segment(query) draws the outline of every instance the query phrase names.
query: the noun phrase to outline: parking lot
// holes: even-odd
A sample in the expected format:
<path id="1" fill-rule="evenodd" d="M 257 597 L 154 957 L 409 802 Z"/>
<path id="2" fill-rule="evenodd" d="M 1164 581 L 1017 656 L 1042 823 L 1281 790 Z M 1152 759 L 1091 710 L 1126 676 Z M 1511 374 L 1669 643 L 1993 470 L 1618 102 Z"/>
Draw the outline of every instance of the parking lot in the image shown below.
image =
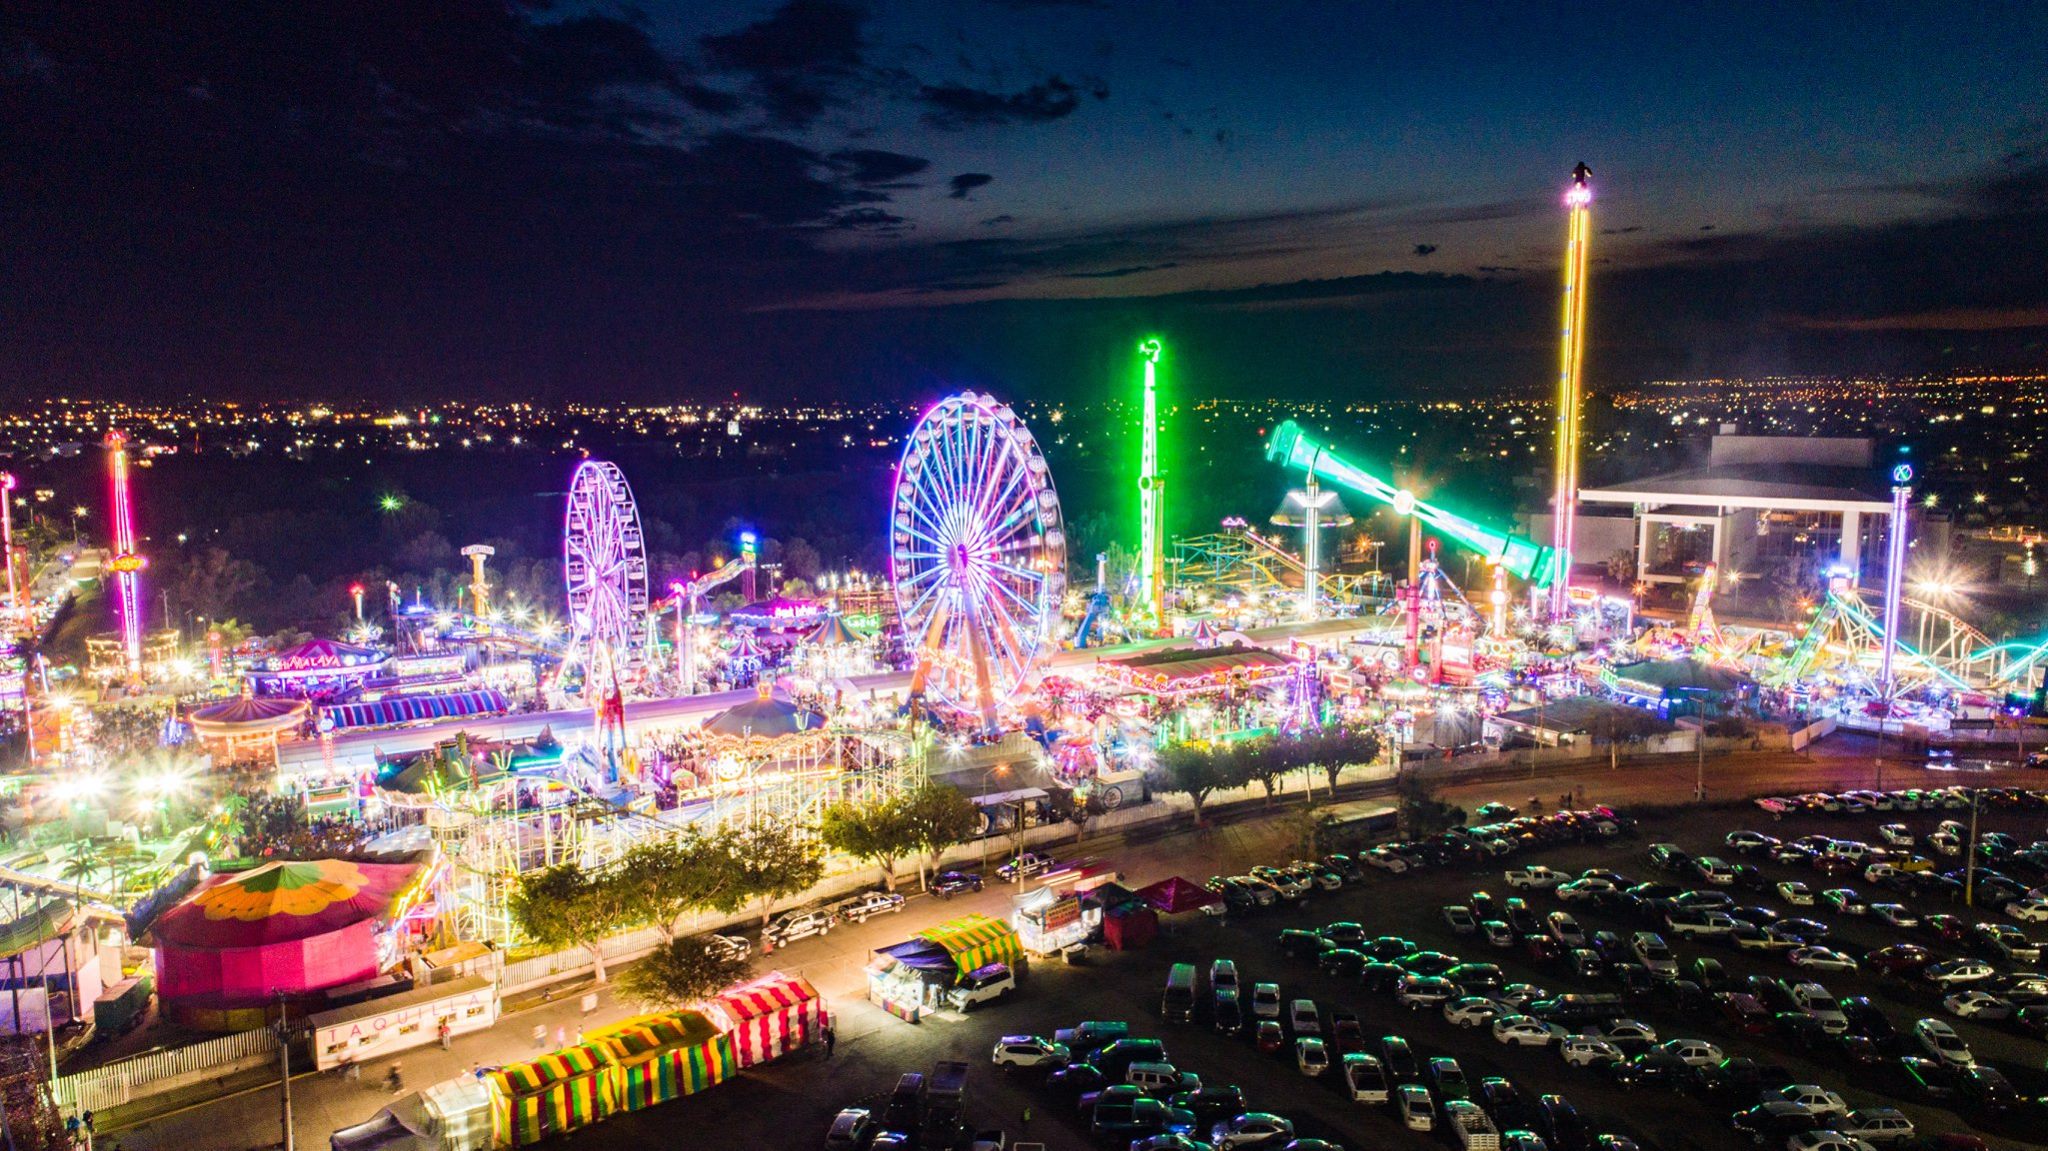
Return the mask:
<path id="1" fill-rule="evenodd" d="M 1044 1033 L 1090 1019 L 1129 1020 L 1133 1034 L 1162 1038 L 1175 1067 L 1242 1088 L 1249 1106 L 1289 1117 L 1298 1136 L 1327 1138 L 1349 1149 L 1444 1145 L 1446 1135 L 1409 1132 L 1388 1107 L 1351 1103 L 1335 1070 L 1313 1080 L 1296 1072 L 1291 1049 L 1261 1054 L 1249 1035 L 1218 1036 L 1209 1025 L 1207 971 L 1215 957 L 1235 959 L 1243 984 L 1278 982 L 1284 999 L 1313 998 L 1323 1011 L 1355 1011 L 1368 1037 L 1404 1035 L 1420 1058 L 1455 1057 L 1470 1082 L 1505 1076 L 1527 1103 L 1548 1092 L 1567 1096 L 1595 1132 L 1627 1136 L 1646 1148 L 1726 1148 L 1744 1145 L 1728 1118 L 1749 1101 L 1660 1086 L 1626 1090 L 1600 1069 L 1568 1067 L 1553 1047 L 1504 1047 L 1486 1027 L 1456 1027 L 1437 1009 L 1410 1010 L 1351 976 L 1326 975 L 1311 958 L 1283 955 L 1278 933 L 1350 919 L 1369 936 L 1400 936 L 1419 946 L 1502 967 L 1506 981 L 1534 983 L 1555 994 L 1619 991 L 1614 975 L 1573 970 L 1566 957 L 1538 961 L 1520 938 L 1503 947 L 1451 929 L 1439 912 L 1444 904 L 1470 904 L 1474 890 L 1523 897 L 1537 918 L 1566 906 L 1547 890 L 1508 891 L 1502 871 L 1538 863 L 1572 874 L 1597 867 L 1682 888 L 1710 889 L 1702 879 L 1653 869 L 1647 848 L 1657 842 L 1756 866 L 1763 891 L 1733 890 L 1734 902 L 1818 920 L 1831 928 L 1824 944 L 1854 957 L 1895 943 L 1916 942 L 1941 959 L 1971 954 L 1968 944 L 1819 905 L 1792 907 L 1774 889 L 1781 880 L 1803 880 L 1814 890 L 1854 887 L 1869 901 L 1895 900 L 1923 916 L 1944 911 L 1971 923 L 2003 917 L 1921 895 L 1881 891 L 1857 873 L 1830 874 L 1724 848 L 1725 833 L 1747 827 L 1787 841 L 1814 834 L 1881 844 L 1879 825 L 1897 822 L 1922 838 L 1957 811 L 1772 815 L 1747 805 L 1652 816 L 1633 838 L 1532 848 L 1505 859 L 1391 875 L 1371 871 L 1360 881 L 1247 915 L 1182 917 L 1148 951 L 1095 955 L 1085 967 L 1037 963 L 1013 1000 L 959 1017 L 881 1027 L 842 1047 L 831 1061 L 803 1056 L 669 1108 L 625 1116 L 573 1137 L 586 1145 L 633 1147 L 679 1134 L 734 1147 L 818 1147 L 833 1114 L 845 1106 L 879 1102 L 903 1070 L 928 1070 L 934 1059 L 961 1058 L 975 1065 L 967 1109 L 971 1123 L 1058 1148 L 1099 1147 L 1073 1102 L 1045 1091 L 1042 1072 L 991 1068 L 989 1051 L 1003 1033 Z M 1938 990 L 1916 978 L 1795 968 L 1782 952 L 1759 952 L 1685 938 L 1615 907 L 1579 901 L 1569 908 L 1587 932 L 1662 930 L 1683 970 L 1699 955 L 1719 959 L 1731 981 L 1753 975 L 1822 983 L 1834 997 L 1868 996 L 1902 1036 L 1858 1066 L 1840 1043 L 1782 1023 L 1759 1035 L 1741 1034 L 1708 998 L 1686 1008 L 1662 989 L 1629 1000 L 1628 1014 L 1654 1028 L 1660 1040 L 1696 1038 L 1765 1066 L 1774 1080 L 1823 1086 L 1854 1108 L 1897 1106 L 1925 1136 L 1969 1131 L 1995 1146 L 2021 1146 L 2048 1116 L 2031 1097 L 2044 1093 L 2043 1044 L 2013 1024 L 1947 1016 Z M 1896 1056 L 1915 1049 L 1908 1031 L 1920 1017 L 1943 1017 L 1984 1063 L 2002 1072 L 2026 1099 L 2000 1114 L 1971 1102 L 1914 1097 Z M 1170 964 L 1195 963 L 1202 972 L 1194 1021 L 1169 1024 L 1159 1018 L 1160 995 Z M 2009 833 L 2021 846 L 2042 838 L 2048 810 L 1986 805 L 1979 814 L 1980 831 Z M 1190 859 L 1182 872 L 1197 880 L 1268 861 Z M 2007 975 L 2019 966 L 1999 957 L 1992 966 Z"/>

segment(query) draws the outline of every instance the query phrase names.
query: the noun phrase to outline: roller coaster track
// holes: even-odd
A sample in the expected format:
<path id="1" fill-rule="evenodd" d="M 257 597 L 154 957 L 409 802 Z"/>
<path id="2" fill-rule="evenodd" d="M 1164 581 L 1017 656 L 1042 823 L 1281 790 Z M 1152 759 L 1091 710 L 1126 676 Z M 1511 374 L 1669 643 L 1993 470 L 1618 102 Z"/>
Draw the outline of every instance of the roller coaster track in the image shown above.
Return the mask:
<path id="1" fill-rule="evenodd" d="M 1991 672 L 1997 658 L 1987 655 L 1992 646 L 1982 632 L 1945 609 L 1906 597 L 1902 601 L 1901 633 L 1892 640 L 1895 645 L 1894 671 L 1902 685 L 1911 687 L 1935 684 L 1957 690 L 1974 690 L 1994 685 L 1999 677 Z M 1885 643 L 1882 626 L 1854 590 L 1830 592 L 1794 649 L 1764 678 L 1775 683 L 1793 683 L 1827 669 L 1874 689 Z"/>

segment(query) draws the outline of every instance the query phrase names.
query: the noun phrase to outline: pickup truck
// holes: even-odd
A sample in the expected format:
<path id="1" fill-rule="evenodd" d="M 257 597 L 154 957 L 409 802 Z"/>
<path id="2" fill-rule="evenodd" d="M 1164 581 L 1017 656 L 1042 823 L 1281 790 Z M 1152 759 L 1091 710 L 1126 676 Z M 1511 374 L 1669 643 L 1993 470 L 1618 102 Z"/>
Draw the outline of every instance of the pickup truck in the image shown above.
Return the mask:
<path id="1" fill-rule="evenodd" d="M 1504 874 L 1505 882 L 1512 888 L 1525 889 L 1549 889 L 1565 883 L 1573 877 L 1541 865 L 1535 865 L 1527 868 L 1507 870 Z"/>
<path id="2" fill-rule="evenodd" d="M 1458 1144 L 1464 1151 L 1498 1151 L 1501 1145 L 1500 1134 L 1492 1121 L 1481 1107 L 1468 1100 L 1445 1100 L 1442 1106 L 1447 1126 L 1451 1129 Z"/>

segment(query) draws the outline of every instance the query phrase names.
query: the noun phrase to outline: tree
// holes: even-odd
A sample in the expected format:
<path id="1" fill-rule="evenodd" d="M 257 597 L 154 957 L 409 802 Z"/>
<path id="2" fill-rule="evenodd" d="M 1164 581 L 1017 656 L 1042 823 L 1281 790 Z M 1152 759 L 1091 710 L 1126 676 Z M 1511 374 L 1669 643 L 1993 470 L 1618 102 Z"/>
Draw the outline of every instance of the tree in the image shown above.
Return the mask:
<path id="1" fill-rule="evenodd" d="M 1604 562 L 1604 566 L 1610 580 L 1615 584 L 1625 586 L 1633 583 L 1636 579 L 1637 567 L 1636 555 L 1632 549 L 1620 549 L 1611 553 Z"/>
<path id="2" fill-rule="evenodd" d="M 911 818 L 901 797 L 871 799 L 862 803 L 844 802 L 832 805 L 823 814 L 819 830 L 820 837 L 826 846 L 857 859 L 879 865 L 886 889 L 894 892 L 896 863 L 904 856 L 918 850 L 919 844 Z"/>
<path id="3" fill-rule="evenodd" d="M 731 879 L 711 894 L 711 907 L 728 913 L 737 912 L 751 903 L 759 903 L 764 926 L 775 901 L 804 891 L 817 884 L 824 874 L 823 856 L 816 843 L 802 837 L 791 823 L 759 819 L 715 841 L 722 856 L 718 864 L 728 872 Z"/>
<path id="4" fill-rule="evenodd" d="M 1382 749 L 1378 732 L 1368 727 L 1327 727 L 1302 736 L 1299 757 L 1307 767 L 1319 767 L 1325 772 L 1332 793 L 1336 789 L 1339 775 L 1344 768 L 1358 764 L 1368 764 L 1377 760 Z"/>
<path id="5" fill-rule="evenodd" d="M 711 946 L 703 936 L 672 938 L 621 974 L 621 989 L 644 1003 L 665 1007 L 678 1007 L 708 999 L 751 975 L 749 961 L 733 949 Z"/>
<path id="6" fill-rule="evenodd" d="M 1398 812 L 1403 838 L 1420 838 L 1464 823 L 1466 814 L 1463 808 L 1441 802 L 1435 780 L 1420 770 L 1405 769 L 1397 776 L 1395 789 L 1400 801 Z"/>
<path id="7" fill-rule="evenodd" d="M 592 954 L 596 979 L 601 984 L 606 982 L 606 970 L 600 944 L 628 922 L 623 887 L 610 875 L 590 872 L 577 863 L 569 862 L 521 876 L 508 904 L 515 925 L 536 944 L 555 951 L 581 946 Z"/>
<path id="8" fill-rule="evenodd" d="M 674 839 L 640 841 L 628 849 L 619 859 L 612 881 L 620 887 L 620 898 L 627 920 L 654 926 L 666 940 L 674 941 L 676 923 L 687 913 L 715 905 L 721 891 L 738 879 L 723 848 L 714 840 L 692 831 Z"/>
<path id="9" fill-rule="evenodd" d="M 1199 826 L 1203 821 L 1203 810 L 1208 796 L 1215 791 L 1241 785 L 1245 780 L 1238 772 L 1239 764 L 1234 753 L 1202 743 L 1180 742 L 1168 745 L 1159 752 L 1156 771 L 1159 789 L 1166 792 L 1188 795 L 1193 806 L 1195 823 Z"/>
<path id="10" fill-rule="evenodd" d="M 1275 797 L 1280 780 L 1288 773 L 1303 765 L 1294 754 L 1293 741 L 1281 741 L 1271 736 L 1261 736 L 1234 744 L 1230 752 L 1236 760 L 1235 769 L 1245 782 L 1257 781 L 1265 788 L 1266 806 L 1270 807 Z"/>
<path id="11" fill-rule="evenodd" d="M 928 883 L 928 873 L 946 850 L 973 837 L 981 828 L 981 814 L 964 794 L 952 786 L 929 780 L 903 798 L 903 807 L 909 826 L 909 839 L 920 854 L 920 883 Z"/>

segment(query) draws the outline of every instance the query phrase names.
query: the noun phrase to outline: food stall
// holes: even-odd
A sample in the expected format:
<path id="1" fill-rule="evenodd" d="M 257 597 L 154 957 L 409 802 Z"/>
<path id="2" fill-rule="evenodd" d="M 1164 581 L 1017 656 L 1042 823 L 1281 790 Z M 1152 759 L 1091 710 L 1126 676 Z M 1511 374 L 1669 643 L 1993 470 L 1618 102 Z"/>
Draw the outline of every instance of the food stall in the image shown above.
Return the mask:
<path id="1" fill-rule="evenodd" d="M 602 1044 L 586 1043 L 567 1047 L 534 1060 L 487 1071 L 484 1080 L 491 1087 L 494 1116 L 493 1127 L 499 1147 L 518 1148 L 601 1121 L 618 1109 L 614 1075 L 616 1060 L 610 1048 Z"/>
<path id="2" fill-rule="evenodd" d="M 589 1041 L 610 1047 L 617 1062 L 620 1107 L 628 1111 L 644 1109 L 712 1087 L 740 1069 L 730 1039 L 704 1014 L 695 1010 L 632 1019 L 590 1034 Z"/>
<path id="3" fill-rule="evenodd" d="M 820 1038 L 830 1018 L 816 989 L 804 978 L 773 972 L 731 989 L 706 1005 L 707 1016 L 726 1030 L 738 1069 L 770 1061 Z"/>
<path id="4" fill-rule="evenodd" d="M 875 951 L 868 967 L 869 1000 L 903 1020 L 914 1022 L 939 1006 L 943 993 L 968 975 L 992 964 L 1018 964 L 1024 952 L 1017 933 L 1011 926 L 986 915 L 970 914 L 915 934 L 910 940 Z"/>

